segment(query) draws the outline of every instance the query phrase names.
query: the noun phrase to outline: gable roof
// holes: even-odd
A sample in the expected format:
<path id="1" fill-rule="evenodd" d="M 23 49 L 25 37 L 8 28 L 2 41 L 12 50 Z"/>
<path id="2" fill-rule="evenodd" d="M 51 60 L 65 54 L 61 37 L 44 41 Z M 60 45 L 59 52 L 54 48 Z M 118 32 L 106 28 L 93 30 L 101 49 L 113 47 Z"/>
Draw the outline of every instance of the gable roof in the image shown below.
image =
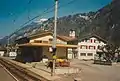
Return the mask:
<path id="1" fill-rule="evenodd" d="M 27 37 L 21 37 L 23 38 L 16 39 L 15 42 L 16 43 L 18 44 L 23 43 L 27 43 L 31 40 Z"/>
<path id="2" fill-rule="evenodd" d="M 63 36 L 57 35 L 57 37 L 63 40 L 68 41 L 73 41 L 78 39 L 76 38 L 69 37 L 67 36 Z"/>
<path id="3" fill-rule="evenodd" d="M 106 43 L 107 43 L 107 40 L 106 40 L 98 35 L 94 34 L 91 34 L 84 36 L 79 39 L 79 41 L 80 41 L 91 38 L 92 37 L 94 37 Z"/>
<path id="4" fill-rule="evenodd" d="M 8 50 L 4 47 L 0 46 L 0 51 L 5 51 Z"/>
<path id="5" fill-rule="evenodd" d="M 53 35 L 53 33 L 51 32 L 43 32 L 43 33 L 32 35 L 27 38 L 32 39 L 39 37 L 43 37 L 49 35 Z"/>
<path id="6" fill-rule="evenodd" d="M 49 35 L 53 36 L 53 33 L 51 32 L 43 32 L 45 33 L 35 34 L 37 35 L 32 35 L 27 38 L 32 39 L 39 37 L 43 37 Z M 77 40 L 77 38 L 73 38 L 66 36 L 57 35 L 57 39 L 58 38 L 64 41 L 65 41 L 69 42 L 67 41 L 72 41 Z"/>

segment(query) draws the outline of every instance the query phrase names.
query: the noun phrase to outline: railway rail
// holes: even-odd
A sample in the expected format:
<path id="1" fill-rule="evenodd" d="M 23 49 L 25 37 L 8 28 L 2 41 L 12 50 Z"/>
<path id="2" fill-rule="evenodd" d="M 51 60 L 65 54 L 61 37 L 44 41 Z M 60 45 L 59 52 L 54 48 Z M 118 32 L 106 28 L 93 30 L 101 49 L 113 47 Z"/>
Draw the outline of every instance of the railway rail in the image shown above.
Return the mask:
<path id="1" fill-rule="evenodd" d="M 14 80 L 19 81 L 49 81 L 45 79 L 45 78 L 38 75 L 34 73 L 27 69 L 17 65 L 6 59 L 0 57 L 0 64 L 2 64 L 2 66 L 6 69 L 12 74 L 14 78 L 17 78 Z"/>

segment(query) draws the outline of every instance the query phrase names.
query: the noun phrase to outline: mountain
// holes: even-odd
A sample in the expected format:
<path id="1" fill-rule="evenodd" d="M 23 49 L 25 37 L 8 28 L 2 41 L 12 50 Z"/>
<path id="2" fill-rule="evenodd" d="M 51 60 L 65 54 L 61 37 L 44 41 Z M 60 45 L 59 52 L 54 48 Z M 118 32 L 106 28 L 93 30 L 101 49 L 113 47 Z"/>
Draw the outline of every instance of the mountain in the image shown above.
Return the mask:
<path id="1" fill-rule="evenodd" d="M 113 43 L 117 45 L 119 44 L 120 46 L 120 34 L 119 36 L 120 32 L 120 14 L 119 16 L 120 12 L 120 7 L 119 9 L 120 5 L 120 0 L 113 0 L 113 1 L 104 7 L 100 9 L 96 12 L 95 17 L 92 21 L 91 26 L 90 24 L 91 30 L 88 31 L 92 32 L 91 31 L 101 36 L 107 40 L 109 40 L 107 41 Z"/>
<path id="2" fill-rule="evenodd" d="M 41 19 L 41 20 L 33 22 L 28 25 L 27 25 L 22 28 L 18 30 L 17 30 L 8 36 L 6 36 L 0 40 L 0 44 L 2 44 L 3 45 L 9 43 L 7 42 L 11 43 L 14 43 L 15 40 L 20 38 L 28 36 L 34 34 L 39 31 L 41 30 L 42 23 L 48 20 L 46 19 Z"/>
<path id="3" fill-rule="evenodd" d="M 83 36 L 89 34 L 94 33 L 102 37 L 107 40 L 108 40 L 108 43 L 113 43 L 117 45 L 120 45 L 119 40 L 120 42 L 120 14 L 120 7 L 119 9 L 120 4 L 120 0 L 113 0 L 112 2 L 95 12 L 84 13 L 80 13 L 72 15 L 65 16 L 58 18 L 57 27 L 57 34 L 67 35 L 69 34 L 69 30 L 72 29 L 76 31 L 76 35 L 77 35 L 79 39 Z M 52 17 L 42 22 L 40 21 L 31 23 L 31 24 L 26 26 L 19 30 L 15 32 L 9 36 L 8 36 L 14 43 L 14 40 L 22 37 L 27 36 L 34 34 L 40 33 L 42 31 L 52 31 L 54 26 L 54 18 Z M 1 40 L 3 41 L 7 40 L 7 37 Z"/>
<path id="4" fill-rule="evenodd" d="M 84 29 L 88 26 L 86 25 L 90 24 L 95 13 L 94 12 L 90 12 L 88 13 L 80 13 L 72 15 L 70 15 L 58 18 L 57 27 L 57 34 L 68 35 L 69 35 L 69 31 L 72 29 L 76 31 L 76 34 L 78 37 L 80 32 L 85 32 Z M 46 30 L 53 30 L 54 24 L 54 20 L 53 19 L 55 18 L 51 18 L 49 19 L 48 20 L 48 21 L 46 25 L 44 26 Z"/>
<path id="5" fill-rule="evenodd" d="M 72 29 L 73 29 L 77 32 L 76 33 L 78 37 L 80 32 L 84 32 L 84 30 L 91 21 L 92 18 L 95 13 L 94 12 L 90 12 L 88 13 L 79 13 L 74 15 L 70 15 L 58 18 L 57 27 L 57 34 L 68 35 L 69 35 L 69 31 Z M 11 43 L 14 43 L 15 39 L 17 39 L 28 36 L 39 33 L 43 31 L 52 31 L 54 26 L 54 18 L 52 17 L 53 18 L 46 19 L 42 19 L 38 21 L 35 21 L 28 25 L 27 25 L 24 27 L 16 31 L 9 36 L 4 37 L 1 41 L 0 39 L 0 43 L 5 44 L 6 44 L 9 39 L 10 44 Z"/>

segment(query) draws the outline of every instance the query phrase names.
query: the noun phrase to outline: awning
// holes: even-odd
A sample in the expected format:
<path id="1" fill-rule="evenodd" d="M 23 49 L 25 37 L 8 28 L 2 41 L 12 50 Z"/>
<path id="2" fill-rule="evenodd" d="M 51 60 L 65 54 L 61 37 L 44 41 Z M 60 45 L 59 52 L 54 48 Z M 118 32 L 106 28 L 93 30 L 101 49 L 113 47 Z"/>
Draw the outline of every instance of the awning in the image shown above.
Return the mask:
<path id="1" fill-rule="evenodd" d="M 28 43 L 24 44 L 20 44 L 17 46 L 22 47 L 27 47 L 25 46 L 29 47 L 33 47 L 32 46 L 34 47 L 37 46 L 42 46 L 51 47 L 52 45 L 53 44 L 45 43 Z M 60 47 L 73 48 L 77 48 L 78 46 L 77 45 L 73 45 L 63 44 L 56 44 L 56 47 Z"/>

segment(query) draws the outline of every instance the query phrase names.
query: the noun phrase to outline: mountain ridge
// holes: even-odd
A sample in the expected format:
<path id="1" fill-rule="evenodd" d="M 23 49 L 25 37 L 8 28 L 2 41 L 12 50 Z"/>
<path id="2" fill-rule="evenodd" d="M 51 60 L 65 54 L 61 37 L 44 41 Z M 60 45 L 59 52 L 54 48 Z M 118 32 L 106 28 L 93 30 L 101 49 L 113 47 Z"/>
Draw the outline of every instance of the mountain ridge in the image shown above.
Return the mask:
<path id="1" fill-rule="evenodd" d="M 120 40 L 120 36 L 117 35 L 120 34 L 120 26 L 119 28 L 120 24 L 120 7 L 119 9 L 120 4 L 120 0 L 113 0 L 112 2 L 95 12 L 92 12 L 92 11 L 88 13 L 79 13 L 72 15 L 65 16 L 58 18 L 57 27 L 57 34 L 59 34 L 68 35 L 70 30 L 72 29 L 76 31 L 76 36 L 77 36 L 79 40 L 80 38 L 80 37 L 85 35 L 93 33 L 98 35 L 107 40 L 109 42 L 107 43 L 112 43 L 118 45 L 120 44 L 119 42 Z M 16 37 L 14 39 L 19 38 L 19 36 L 23 37 L 26 36 L 39 33 L 41 31 L 47 30 L 49 31 L 53 30 L 54 24 L 54 18 L 52 18 L 54 17 L 50 18 L 46 21 L 41 24 L 37 25 L 36 24 L 36 23 L 31 26 L 27 25 L 29 27 L 25 29 L 23 27 L 22 31 L 22 35 L 20 32 L 20 35 L 16 35 Z M 15 40 L 11 40 L 13 41 Z"/>

